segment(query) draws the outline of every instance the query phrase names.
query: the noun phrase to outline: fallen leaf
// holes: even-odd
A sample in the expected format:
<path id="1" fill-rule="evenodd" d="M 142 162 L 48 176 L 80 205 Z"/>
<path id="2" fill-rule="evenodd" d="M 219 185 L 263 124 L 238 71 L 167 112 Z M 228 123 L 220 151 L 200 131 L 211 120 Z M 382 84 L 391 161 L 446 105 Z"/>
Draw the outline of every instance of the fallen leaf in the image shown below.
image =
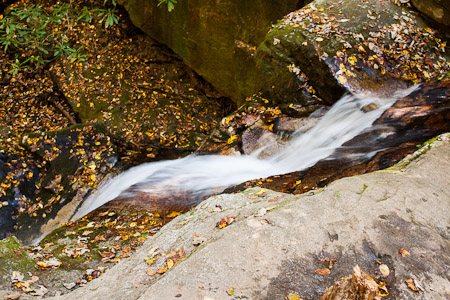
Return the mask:
<path id="1" fill-rule="evenodd" d="M 295 294 L 290 294 L 288 295 L 287 295 L 285 299 L 290 300 L 301 300 L 299 296 Z"/>
<path id="2" fill-rule="evenodd" d="M 170 259 L 167 261 L 167 268 L 169 269 L 173 267 L 174 263 L 174 261 Z"/>
<path id="3" fill-rule="evenodd" d="M 154 264 L 157 261 L 158 257 L 157 255 L 154 256 L 150 258 L 151 257 L 145 257 L 144 259 L 146 263 L 150 266 Z"/>
<path id="4" fill-rule="evenodd" d="M 337 260 L 333 258 L 329 257 L 324 257 L 320 258 L 320 261 L 323 262 L 327 262 L 329 263 L 328 268 L 328 269 L 332 269 L 333 267 L 337 262 Z"/>
<path id="5" fill-rule="evenodd" d="M 388 266 L 384 264 L 381 264 L 379 267 L 380 271 L 384 277 L 385 277 L 389 276 L 390 272 L 390 270 Z"/>
<path id="6" fill-rule="evenodd" d="M 216 227 L 218 227 L 220 229 L 224 228 L 234 222 L 235 217 L 233 216 L 229 216 L 231 217 L 226 217 L 221 219 L 220 221 L 216 223 Z"/>
<path id="7" fill-rule="evenodd" d="M 21 296 L 21 295 L 20 293 L 16 293 L 16 294 L 9 295 L 6 299 L 7 300 L 19 300 Z"/>
<path id="8" fill-rule="evenodd" d="M 174 218 L 182 213 L 174 211 L 173 211 L 165 217 L 170 218 Z"/>
<path id="9" fill-rule="evenodd" d="M 150 276 L 152 276 L 156 274 L 156 272 L 150 268 L 149 267 L 146 271 L 146 274 Z"/>
<path id="10" fill-rule="evenodd" d="M 408 287 L 409 288 L 413 291 L 419 293 L 419 294 L 423 294 L 424 293 L 422 289 L 419 288 L 416 284 L 414 279 L 412 278 L 409 279 L 405 281 Z"/>
<path id="11" fill-rule="evenodd" d="M 234 294 L 235 292 L 235 290 L 233 286 L 232 288 L 226 291 L 229 296 L 230 294 L 230 296 Z"/>
<path id="12" fill-rule="evenodd" d="M 389 294 L 388 290 L 386 286 L 386 283 L 384 282 L 380 282 L 378 285 L 379 291 L 379 295 L 383 297 L 388 296 Z"/>
<path id="13" fill-rule="evenodd" d="M 282 195 L 275 197 L 267 201 L 270 202 L 275 202 L 284 196 Z"/>
<path id="14" fill-rule="evenodd" d="M 410 253 L 404 248 L 400 248 L 399 250 L 399 254 L 403 257 L 408 256 L 410 256 Z"/>
<path id="15" fill-rule="evenodd" d="M 323 276 L 326 275 L 328 275 L 332 272 L 327 268 L 323 268 L 325 269 L 320 269 L 316 270 L 316 273 Z"/>

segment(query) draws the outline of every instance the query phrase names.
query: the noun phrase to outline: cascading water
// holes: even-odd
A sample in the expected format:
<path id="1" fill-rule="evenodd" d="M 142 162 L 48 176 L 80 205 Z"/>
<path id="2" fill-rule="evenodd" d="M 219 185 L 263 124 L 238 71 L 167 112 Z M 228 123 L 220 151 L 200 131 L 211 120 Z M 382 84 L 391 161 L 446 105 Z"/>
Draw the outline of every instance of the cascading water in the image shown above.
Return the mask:
<path id="1" fill-rule="evenodd" d="M 126 193 L 132 186 L 134 191 L 157 194 L 162 193 L 168 193 L 172 190 L 179 191 L 185 191 L 194 196 L 218 193 L 230 186 L 249 180 L 287 173 L 302 170 L 331 155 L 337 148 L 363 131 L 368 130 L 376 119 L 397 100 L 411 93 L 416 87 L 398 92 L 390 98 L 381 98 L 366 96 L 348 95 L 339 100 L 320 120 L 311 130 L 301 133 L 301 128 L 291 137 L 291 141 L 278 153 L 267 159 L 258 159 L 257 155 L 264 149 L 256 150 L 252 155 L 240 156 L 201 155 L 192 155 L 180 159 L 147 163 L 133 168 L 114 178 L 105 186 L 85 200 L 71 219 L 75 220 L 108 202 Z M 376 109 L 365 113 L 362 108 L 370 104 L 375 104 Z M 367 152 L 359 155 L 368 155 Z"/>

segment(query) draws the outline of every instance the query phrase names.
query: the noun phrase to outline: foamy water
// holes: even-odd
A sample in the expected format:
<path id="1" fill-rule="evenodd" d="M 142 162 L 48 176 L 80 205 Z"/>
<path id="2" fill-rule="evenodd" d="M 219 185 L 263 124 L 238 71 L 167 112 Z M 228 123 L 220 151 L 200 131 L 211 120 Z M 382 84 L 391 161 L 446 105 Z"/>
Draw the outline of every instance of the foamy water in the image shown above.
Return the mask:
<path id="1" fill-rule="evenodd" d="M 369 130 L 376 119 L 397 100 L 411 93 L 417 87 L 413 87 L 397 93 L 390 98 L 384 99 L 375 97 L 350 95 L 345 96 L 335 103 L 331 108 L 312 129 L 302 133 L 294 133 L 289 143 L 278 153 L 267 159 L 258 159 L 257 154 L 264 149 L 256 150 L 252 155 L 232 156 L 208 155 L 192 155 L 180 159 L 146 163 L 130 169 L 114 178 L 106 185 L 87 199 L 73 216 L 72 220 L 78 219 L 95 209 L 116 198 L 131 187 L 141 192 L 156 193 L 168 193 L 172 190 L 179 191 L 187 191 L 193 194 L 203 195 L 217 193 L 228 187 L 250 180 L 302 170 L 331 155 L 337 148 L 363 131 Z M 376 104 L 378 108 L 369 112 L 363 112 L 361 108 L 372 103 Z M 362 153 L 359 155 L 369 155 L 369 153 Z M 302 132 L 301 128 L 296 132 Z"/>

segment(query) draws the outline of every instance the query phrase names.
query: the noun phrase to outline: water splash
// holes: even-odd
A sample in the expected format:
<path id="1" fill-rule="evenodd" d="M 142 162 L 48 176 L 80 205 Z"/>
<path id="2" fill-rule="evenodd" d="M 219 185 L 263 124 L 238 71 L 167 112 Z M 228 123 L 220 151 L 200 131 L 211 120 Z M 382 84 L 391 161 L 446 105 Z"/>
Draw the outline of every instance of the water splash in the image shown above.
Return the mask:
<path id="1" fill-rule="evenodd" d="M 418 87 L 413 87 L 405 90 L 398 92 L 390 98 L 380 98 L 369 96 L 347 95 L 340 99 L 320 120 L 313 128 L 305 132 L 300 128 L 292 137 L 290 142 L 279 152 L 267 159 L 258 159 L 257 154 L 271 145 L 267 145 L 250 155 L 236 156 L 204 155 L 192 155 L 180 159 L 147 163 L 133 168 L 115 177 L 106 185 L 87 199 L 73 216 L 72 221 L 79 218 L 110 201 L 129 192 L 131 187 L 136 191 L 156 194 L 174 191 L 185 191 L 194 196 L 206 195 L 220 192 L 227 187 L 241 183 L 245 181 L 302 170 L 331 155 L 340 146 L 365 130 L 369 130 L 372 124 L 382 113 L 399 99 L 408 95 Z M 364 113 L 363 109 L 369 104 L 376 108 Z M 373 151 L 369 153 L 360 153 L 360 155 L 374 155 Z"/>

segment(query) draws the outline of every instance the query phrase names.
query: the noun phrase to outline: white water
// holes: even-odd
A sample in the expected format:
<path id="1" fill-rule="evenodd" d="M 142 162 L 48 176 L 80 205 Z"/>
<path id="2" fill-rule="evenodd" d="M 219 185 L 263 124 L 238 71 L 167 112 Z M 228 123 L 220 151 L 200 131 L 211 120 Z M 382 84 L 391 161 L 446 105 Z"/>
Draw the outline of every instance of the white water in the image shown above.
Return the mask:
<path id="1" fill-rule="evenodd" d="M 249 180 L 267 177 L 302 170 L 331 155 L 337 148 L 363 131 L 368 129 L 377 118 L 398 99 L 411 93 L 416 87 L 399 92 L 387 99 L 365 96 L 348 95 L 340 99 L 321 119 L 313 128 L 306 132 L 299 134 L 294 134 L 288 145 L 278 153 L 268 159 L 263 160 L 256 157 L 263 149 L 256 150 L 252 155 L 234 156 L 204 155 L 205 156 L 193 155 L 180 159 L 148 163 L 132 168 L 112 179 L 108 184 L 92 195 L 85 201 L 72 218 L 74 220 L 86 215 L 91 211 L 116 198 L 132 186 L 137 190 L 154 194 L 175 191 L 187 191 L 193 194 L 201 194 L 219 192 L 228 187 Z M 379 108 L 364 114 L 360 108 L 374 102 Z"/>

